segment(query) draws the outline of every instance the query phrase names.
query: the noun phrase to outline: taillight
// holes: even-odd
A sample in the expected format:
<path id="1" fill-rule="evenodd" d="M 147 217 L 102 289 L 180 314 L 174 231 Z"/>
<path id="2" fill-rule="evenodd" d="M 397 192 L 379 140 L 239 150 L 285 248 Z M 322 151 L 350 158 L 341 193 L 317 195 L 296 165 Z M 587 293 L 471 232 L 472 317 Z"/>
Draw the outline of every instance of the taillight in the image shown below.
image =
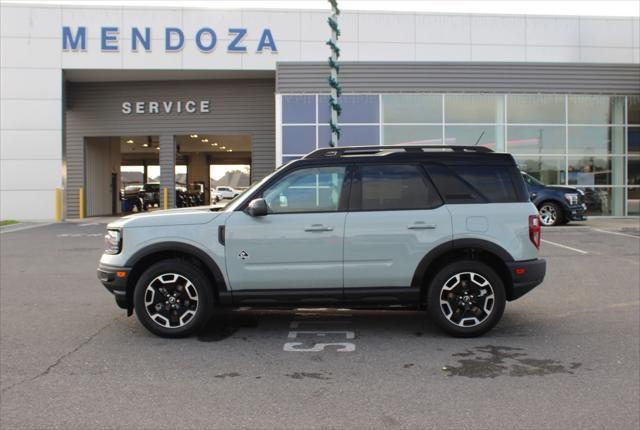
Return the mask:
<path id="1" fill-rule="evenodd" d="M 540 245 L 541 237 L 541 226 L 540 219 L 539 215 L 529 215 L 529 234 L 531 242 L 539 249 Z"/>

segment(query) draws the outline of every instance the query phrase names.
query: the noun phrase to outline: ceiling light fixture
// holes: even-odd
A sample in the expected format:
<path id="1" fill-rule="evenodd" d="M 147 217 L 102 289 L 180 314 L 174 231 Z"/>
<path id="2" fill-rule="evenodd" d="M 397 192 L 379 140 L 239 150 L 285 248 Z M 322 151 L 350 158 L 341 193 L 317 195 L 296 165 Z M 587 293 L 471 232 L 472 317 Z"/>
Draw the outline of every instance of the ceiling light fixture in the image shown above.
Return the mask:
<path id="1" fill-rule="evenodd" d="M 191 134 L 190 137 L 194 139 L 198 138 L 198 135 L 196 134 Z"/>
<path id="2" fill-rule="evenodd" d="M 224 149 L 223 150 L 227 148 L 225 146 L 221 146 L 220 149 Z"/>
<path id="3" fill-rule="evenodd" d="M 134 142 L 134 140 L 130 139 L 125 142 L 128 144 L 133 144 Z"/>
<path id="4" fill-rule="evenodd" d="M 234 150 L 230 149 L 226 152 L 231 152 Z"/>
<path id="5" fill-rule="evenodd" d="M 142 146 L 146 148 L 150 147 L 149 146 L 149 144 L 148 143 L 144 143 Z"/>
<path id="6" fill-rule="evenodd" d="M 219 143 L 215 142 L 211 145 L 214 146 L 218 146 L 218 144 Z"/>
<path id="7" fill-rule="evenodd" d="M 208 138 L 203 138 L 201 141 L 201 142 L 206 143 L 210 142 L 209 141 Z"/>

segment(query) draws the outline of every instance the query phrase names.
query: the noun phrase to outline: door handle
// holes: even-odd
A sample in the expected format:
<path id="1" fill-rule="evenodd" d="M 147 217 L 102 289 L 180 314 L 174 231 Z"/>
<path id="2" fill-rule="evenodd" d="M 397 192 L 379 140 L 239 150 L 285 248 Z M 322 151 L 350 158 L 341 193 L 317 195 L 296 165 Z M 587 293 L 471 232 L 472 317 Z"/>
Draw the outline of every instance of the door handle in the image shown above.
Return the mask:
<path id="1" fill-rule="evenodd" d="M 435 229 L 437 225 L 433 224 L 428 224 L 424 222 L 419 221 L 414 223 L 407 226 L 408 229 Z"/>
<path id="2" fill-rule="evenodd" d="M 325 226 L 321 224 L 313 224 L 309 226 L 305 226 L 304 231 L 313 232 L 332 231 L 334 227 L 329 226 Z"/>

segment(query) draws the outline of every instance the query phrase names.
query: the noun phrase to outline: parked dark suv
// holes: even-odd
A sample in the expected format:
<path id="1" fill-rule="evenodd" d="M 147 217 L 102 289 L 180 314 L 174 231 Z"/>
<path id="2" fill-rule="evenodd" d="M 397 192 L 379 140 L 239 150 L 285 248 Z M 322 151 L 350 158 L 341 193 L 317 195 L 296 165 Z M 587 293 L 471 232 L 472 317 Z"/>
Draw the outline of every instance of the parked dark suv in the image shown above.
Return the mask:
<path id="1" fill-rule="evenodd" d="M 585 196 L 583 191 L 571 187 L 555 186 L 548 186 L 525 172 L 521 172 L 527 186 L 532 201 L 538 209 L 540 214 L 542 225 L 547 226 L 553 226 L 567 223 L 570 221 L 583 221 L 587 219 L 586 212 Z"/>

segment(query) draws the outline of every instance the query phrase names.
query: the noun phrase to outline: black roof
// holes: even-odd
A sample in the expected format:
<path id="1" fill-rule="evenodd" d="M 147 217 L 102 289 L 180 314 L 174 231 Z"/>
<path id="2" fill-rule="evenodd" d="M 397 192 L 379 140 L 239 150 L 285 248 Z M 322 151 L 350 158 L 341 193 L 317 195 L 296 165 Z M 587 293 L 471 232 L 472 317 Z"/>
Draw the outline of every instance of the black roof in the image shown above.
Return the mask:
<path id="1" fill-rule="evenodd" d="M 308 154 L 301 159 L 295 161 L 296 165 L 302 162 L 313 164 L 317 162 L 332 164 L 384 162 L 424 162 L 431 161 L 446 164 L 465 164 L 516 165 L 515 161 L 510 154 L 493 152 L 490 148 L 475 146 L 439 145 L 393 145 L 385 146 L 377 145 L 375 146 L 354 146 L 319 149 Z"/>

